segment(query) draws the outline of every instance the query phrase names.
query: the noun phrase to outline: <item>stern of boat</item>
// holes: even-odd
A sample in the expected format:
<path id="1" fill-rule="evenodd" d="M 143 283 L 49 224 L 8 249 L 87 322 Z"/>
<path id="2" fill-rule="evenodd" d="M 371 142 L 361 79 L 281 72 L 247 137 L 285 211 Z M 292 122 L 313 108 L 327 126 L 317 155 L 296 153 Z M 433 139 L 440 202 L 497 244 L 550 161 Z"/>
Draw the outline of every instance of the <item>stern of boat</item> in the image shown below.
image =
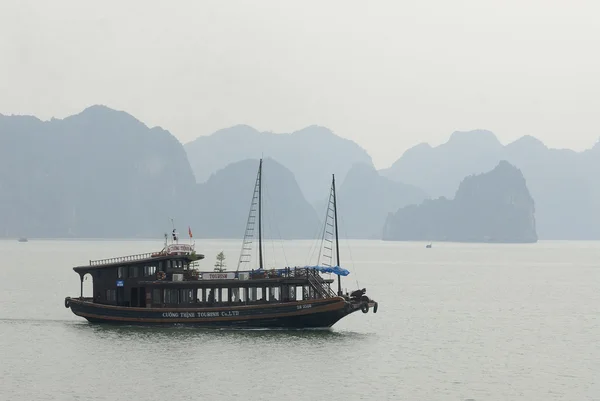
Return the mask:
<path id="1" fill-rule="evenodd" d="M 349 302 L 353 312 L 359 310 L 366 314 L 372 309 L 373 313 L 377 313 L 378 309 L 378 303 L 373 299 L 369 298 L 366 294 L 366 289 L 364 288 L 352 292 L 348 298 L 348 302 Z"/>

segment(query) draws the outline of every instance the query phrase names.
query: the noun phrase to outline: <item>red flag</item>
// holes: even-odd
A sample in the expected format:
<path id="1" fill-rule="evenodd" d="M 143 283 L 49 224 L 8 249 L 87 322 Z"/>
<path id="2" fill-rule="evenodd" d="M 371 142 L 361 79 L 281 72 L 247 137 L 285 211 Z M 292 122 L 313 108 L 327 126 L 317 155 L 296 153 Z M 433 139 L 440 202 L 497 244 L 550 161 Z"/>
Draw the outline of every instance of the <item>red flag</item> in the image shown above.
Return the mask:
<path id="1" fill-rule="evenodd" d="M 188 229 L 189 237 L 192 238 L 192 232 L 190 227 L 188 225 Z"/>

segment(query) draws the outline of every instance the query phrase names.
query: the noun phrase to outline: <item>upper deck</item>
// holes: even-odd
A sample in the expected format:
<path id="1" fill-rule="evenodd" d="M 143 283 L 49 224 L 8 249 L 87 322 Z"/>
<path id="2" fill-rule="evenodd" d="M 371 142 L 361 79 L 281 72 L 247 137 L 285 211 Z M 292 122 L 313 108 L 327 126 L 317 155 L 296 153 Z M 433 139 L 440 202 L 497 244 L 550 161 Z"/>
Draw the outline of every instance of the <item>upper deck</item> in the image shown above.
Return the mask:
<path id="1" fill-rule="evenodd" d="M 109 258 L 94 260 L 90 260 L 88 265 L 83 265 L 72 268 L 79 273 L 84 273 L 91 270 L 106 268 L 112 268 L 116 266 L 126 266 L 143 263 L 175 258 L 181 258 L 193 261 L 204 259 L 204 255 L 196 253 L 193 245 L 187 244 L 170 244 L 158 252 L 136 254 L 119 257 Z"/>

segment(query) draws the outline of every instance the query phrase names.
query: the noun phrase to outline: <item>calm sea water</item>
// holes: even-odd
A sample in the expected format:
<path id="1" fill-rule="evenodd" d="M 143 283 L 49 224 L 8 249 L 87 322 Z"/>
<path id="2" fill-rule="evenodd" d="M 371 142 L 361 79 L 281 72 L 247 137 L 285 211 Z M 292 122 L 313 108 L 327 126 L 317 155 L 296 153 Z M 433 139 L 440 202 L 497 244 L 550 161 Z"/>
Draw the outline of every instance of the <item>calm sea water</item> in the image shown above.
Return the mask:
<path id="1" fill-rule="evenodd" d="M 600 242 L 544 242 L 532 245 L 435 244 L 429 250 L 421 243 L 387 243 L 375 241 L 351 241 L 341 244 L 343 265 L 352 271 L 343 283 L 347 288 L 366 287 L 368 294 L 379 302 L 379 313 L 356 313 L 340 321 L 331 330 L 309 331 L 246 331 L 94 326 L 73 315 L 63 304 L 64 297 L 79 295 L 79 277 L 70 268 L 91 259 L 160 250 L 160 241 L 63 241 L 35 240 L 25 243 L 0 240 L 0 400 L 235 400 L 600 400 Z M 270 263 L 304 265 L 313 242 L 288 241 L 267 246 Z M 224 250 L 229 264 L 235 268 L 241 241 L 198 241 L 197 245 L 208 257 L 201 265 L 209 271 L 217 252 Z M 90 294 L 90 283 L 86 282 L 86 292 Z"/>

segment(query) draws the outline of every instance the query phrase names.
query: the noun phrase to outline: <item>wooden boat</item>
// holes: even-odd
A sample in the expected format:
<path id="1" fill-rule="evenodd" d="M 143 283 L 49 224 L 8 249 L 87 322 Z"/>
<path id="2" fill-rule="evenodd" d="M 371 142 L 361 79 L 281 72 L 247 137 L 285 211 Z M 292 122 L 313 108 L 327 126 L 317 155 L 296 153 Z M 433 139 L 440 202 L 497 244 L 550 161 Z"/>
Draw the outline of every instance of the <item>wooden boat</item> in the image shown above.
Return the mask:
<path id="1" fill-rule="evenodd" d="M 165 247 L 159 252 L 92 261 L 88 265 L 75 267 L 74 271 L 80 276 L 81 296 L 65 298 L 65 304 L 74 314 L 94 323 L 137 324 L 150 325 L 179 324 L 206 327 L 275 328 L 328 328 L 344 317 L 359 310 L 366 314 L 372 308 L 376 314 L 379 305 L 365 294 L 365 288 L 342 294 L 341 277 L 350 273 L 339 266 L 339 248 L 337 238 L 337 212 L 335 194 L 335 177 L 333 177 L 325 225 L 334 229 L 338 265 L 323 263 L 319 265 L 266 270 L 263 266 L 261 207 L 262 187 L 262 163 L 261 159 L 237 271 L 233 272 L 200 272 L 197 265 L 205 256 L 195 252 L 195 244 L 181 244 L 174 228 L 170 244 L 165 233 Z M 258 269 L 240 270 L 240 266 L 250 262 L 248 245 L 253 235 L 257 208 L 258 212 L 259 264 Z M 93 298 L 83 298 L 83 280 L 89 273 L 93 279 Z M 337 293 L 330 287 L 334 280 L 322 277 L 326 273 L 337 274 Z M 324 238 L 326 245 L 333 243 L 332 239 Z M 333 231 L 323 231 L 333 235 Z M 325 246 L 332 251 L 333 247 Z"/>

